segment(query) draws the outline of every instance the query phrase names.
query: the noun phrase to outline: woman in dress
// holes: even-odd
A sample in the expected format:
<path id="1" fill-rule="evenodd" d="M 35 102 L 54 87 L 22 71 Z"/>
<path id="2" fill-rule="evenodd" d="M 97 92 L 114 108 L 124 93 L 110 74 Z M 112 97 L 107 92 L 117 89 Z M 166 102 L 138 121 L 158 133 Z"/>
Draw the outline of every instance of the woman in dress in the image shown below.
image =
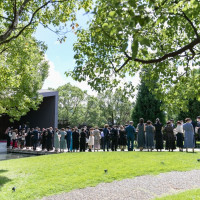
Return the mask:
<path id="1" fill-rule="evenodd" d="M 84 128 L 81 129 L 80 138 L 80 152 L 83 152 L 81 151 L 85 152 L 86 146 L 86 133 L 84 129 Z"/>
<path id="2" fill-rule="evenodd" d="M 187 122 L 183 125 L 184 137 L 185 135 L 184 142 L 184 147 L 186 148 L 186 152 L 188 152 L 188 148 L 192 148 L 193 153 L 194 151 L 195 144 L 194 135 L 194 129 L 192 123 L 191 125 L 191 120 L 190 118 L 186 118 L 185 121 Z"/>
<path id="3" fill-rule="evenodd" d="M 122 152 L 123 151 L 125 150 L 123 149 L 127 149 L 126 148 L 127 143 L 126 132 L 123 126 L 120 126 L 119 135 L 119 146 Z"/>
<path id="4" fill-rule="evenodd" d="M 93 130 L 95 129 L 91 128 L 90 127 L 89 139 L 88 140 L 89 152 L 93 151 L 92 150 L 92 146 L 94 145 L 94 137 Z"/>
<path id="5" fill-rule="evenodd" d="M 64 128 L 62 128 L 60 132 L 60 152 L 64 152 L 64 151 L 66 148 L 66 141 L 65 137 L 66 133 Z"/>
<path id="6" fill-rule="evenodd" d="M 41 138 L 42 147 L 42 151 L 44 151 L 47 147 L 47 136 L 48 132 L 47 129 L 43 129 L 42 132 L 41 136 L 42 140 Z"/>
<path id="7" fill-rule="evenodd" d="M 27 131 L 25 138 L 26 146 L 25 144 L 27 150 L 28 149 L 29 149 L 30 146 L 31 134 L 30 128 L 28 128 Z"/>
<path id="8" fill-rule="evenodd" d="M 141 151 L 144 149 L 145 145 L 145 130 L 144 119 L 142 118 L 140 118 L 139 123 L 137 126 L 136 132 L 137 130 L 138 134 L 138 139 L 137 144 L 138 142 L 138 147 L 140 150 Z"/>
<path id="9" fill-rule="evenodd" d="M 18 131 L 17 129 L 16 129 L 12 131 L 12 138 L 11 136 L 12 144 L 12 145 L 13 150 L 16 146 L 16 144 L 15 144 L 17 139 Z"/>
<path id="10" fill-rule="evenodd" d="M 145 129 L 146 131 L 146 147 L 148 150 L 149 152 L 149 150 L 152 151 L 154 147 L 154 130 L 155 130 L 154 126 L 153 126 L 151 121 L 148 120 L 147 123 L 147 125 Z"/>
<path id="11" fill-rule="evenodd" d="M 95 130 L 93 131 L 94 137 L 94 151 L 97 150 L 97 152 L 100 148 L 100 141 L 101 137 L 100 132 L 98 129 L 98 127 L 95 127 Z"/>
<path id="12" fill-rule="evenodd" d="M 54 135 L 54 142 L 55 152 L 58 152 L 58 150 L 60 147 L 60 141 L 59 130 L 56 128 Z"/>
<path id="13" fill-rule="evenodd" d="M 166 142 L 168 147 L 169 153 L 171 149 L 172 153 L 175 148 L 176 150 L 175 142 L 175 138 L 173 128 L 170 121 L 168 121 L 167 124 L 163 130 L 164 133 L 166 137 Z"/>
<path id="14" fill-rule="evenodd" d="M 162 129 L 162 125 L 159 118 L 157 118 L 156 121 L 155 125 L 154 123 L 155 131 L 155 139 L 156 143 L 155 148 L 158 150 L 156 151 L 160 150 L 160 152 L 163 148 L 163 140 Z"/>
<path id="15" fill-rule="evenodd" d="M 74 129 L 74 132 L 72 132 L 73 148 L 73 152 L 75 152 L 76 149 L 76 153 L 79 149 L 79 134 L 78 129 L 76 126 Z"/>
<path id="16" fill-rule="evenodd" d="M 183 143 L 184 139 L 183 132 L 183 126 L 181 122 L 179 121 L 177 122 L 177 126 L 174 130 L 175 135 L 176 133 L 176 139 L 177 143 L 176 141 L 176 146 L 179 147 L 179 151 L 183 151 Z"/>

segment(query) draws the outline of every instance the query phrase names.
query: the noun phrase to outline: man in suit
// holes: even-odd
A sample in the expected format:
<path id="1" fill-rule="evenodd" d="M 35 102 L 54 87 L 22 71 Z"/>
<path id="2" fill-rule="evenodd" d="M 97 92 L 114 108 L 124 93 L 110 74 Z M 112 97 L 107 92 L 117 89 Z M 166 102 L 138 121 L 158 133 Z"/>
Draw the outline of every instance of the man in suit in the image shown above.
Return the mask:
<path id="1" fill-rule="evenodd" d="M 35 151 L 37 146 L 38 138 L 38 127 L 36 127 L 32 133 L 33 141 L 33 150 Z"/>
<path id="2" fill-rule="evenodd" d="M 111 139 L 112 143 L 111 147 L 112 151 L 117 151 L 118 141 L 118 131 L 116 126 L 114 125 L 111 131 Z"/>
<path id="3" fill-rule="evenodd" d="M 133 151 L 134 145 L 134 139 L 135 135 L 134 135 L 136 131 L 134 126 L 133 125 L 133 121 L 130 121 L 128 126 L 126 128 L 127 139 L 128 147 L 128 151 Z"/>
<path id="4" fill-rule="evenodd" d="M 200 140 L 200 116 L 197 117 L 197 118 L 196 130 L 197 136 L 198 134 L 197 139 Z"/>
<path id="5" fill-rule="evenodd" d="M 108 129 L 109 125 L 107 124 L 105 124 L 105 125 L 103 130 L 104 136 L 103 140 L 104 138 L 103 145 L 103 151 L 105 151 L 105 147 L 107 147 L 107 151 L 109 151 L 110 143 L 110 134 Z"/>

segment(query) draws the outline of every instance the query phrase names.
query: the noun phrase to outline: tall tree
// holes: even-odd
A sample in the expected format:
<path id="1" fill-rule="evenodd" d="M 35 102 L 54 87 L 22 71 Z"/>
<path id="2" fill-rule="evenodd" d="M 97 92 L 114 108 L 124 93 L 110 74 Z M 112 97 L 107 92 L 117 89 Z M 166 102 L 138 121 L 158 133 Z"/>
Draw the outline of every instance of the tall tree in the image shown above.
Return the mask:
<path id="1" fill-rule="evenodd" d="M 182 111 L 178 114 L 177 119 L 178 120 L 186 120 L 184 119 L 189 117 L 194 121 L 196 120 L 197 116 L 200 116 L 200 101 L 196 100 L 198 99 L 192 99 L 194 100 L 189 100 L 187 111 L 183 112 L 185 111 Z"/>
<path id="2" fill-rule="evenodd" d="M 38 105 L 42 99 L 38 94 L 38 90 L 40 90 L 43 84 L 44 79 L 47 77 L 49 65 L 45 59 L 44 54 L 46 47 L 42 44 L 38 42 L 34 38 L 30 36 L 25 41 L 23 37 L 19 37 L 18 40 L 13 41 L 10 43 L 10 47 L 7 51 L 0 54 L 0 115 L 5 114 L 9 115 L 13 119 L 19 120 L 21 116 L 26 114 L 31 108 L 36 109 Z"/>
<path id="3" fill-rule="evenodd" d="M 145 121 L 150 120 L 154 123 L 157 117 L 158 118 L 159 118 L 163 124 L 165 121 L 165 115 L 163 111 L 161 109 L 162 102 L 161 101 L 156 99 L 154 95 L 150 92 L 144 81 L 143 80 L 141 84 L 140 84 L 137 96 L 136 103 L 133 109 L 132 114 L 132 118 L 135 124 L 135 125 L 139 122 L 139 118 L 144 118 Z"/>
<path id="4" fill-rule="evenodd" d="M 99 99 L 96 97 L 92 96 L 88 96 L 87 101 L 87 105 L 85 115 L 85 119 L 84 123 L 89 126 L 94 126 L 92 127 L 96 126 L 103 127 L 103 126 L 106 122 L 105 116 L 103 115 L 103 111 L 102 111 L 100 106 Z"/>
<path id="5" fill-rule="evenodd" d="M 95 89 L 99 91 L 103 91 L 108 88 L 112 88 L 121 83 L 118 77 L 133 76 L 143 68 L 147 68 L 149 72 L 146 76 L 152 80 L 158 80 L 159 90 L 152 90 L 157 95 L 165 102 L 167 106 L 171 104 L 175 105 L 178 101 L 182 102 L 178 106 L 183 107 L 188 103 L 177 95 L 172 95 L 171 88 L 174 93 L 174 88 L 178 92 L 184 88 L 185 95 L 195 98 L 200 96 L 200 80 L 198 76 L 193 79 L 194 84 L 188 84 L 191 80 L 191 70 L 200 64 L 200 17 L 199 13 L 200 5 L 200 1 L 188 0 L 171 1 L 159 0 L 96 0 L 93 12 L 94 16 L 88 29 L 78 31 L 78 41 L 74 46 L 76 65 L 73 71 L 68 73 L 75 79 L 79 81 L 86 80 Z M 148 87 L 154 89 L 150 83 Z M 190 90 L 194 90 L 192 94 Z"/>
<path id="6" fill-rule="evenodd" d="M 83 124 L 85 119 L 85 108 L 87 95 L 86 91 L 83 91 L 79 88 L 75 86 L 73 86 L 69 83 L 67 84 L 66 84 L 57 88 L 57 90 L 59 93 L 59 98 L 58 111 L 59 120 L 66 120 L 70 126 L 78 126 L 79 124 Z"/>
<path id="7" fill-rule="evenodd" d="M 44 53 L 46 48 L 43 44 L 32 37 L 38 26 L 41 25 L 49 29 L 57 34 L 61 43 L 66 38 L 65 34 L 71 30 L 76 31 L 78 28 L 78 24 L 76 24 L 76 11 L 82 8 L 88 11 L 91 5 L 92 0 L 79 0 L 81 1 L 73 0 L 1 0 L 0 3 L 0 76 L 0 115 L 4 113 L 17 120 L 21 116 L 26 114 L 31 109 L 29 108 L 37 109 L 37 105 L 41 102 L 42 98 L 38 96 L 37 91 L 42 88 L 43 81 L 47 77 L 48 65 L 44 57 Z M 70 21 L 71 26 L 66 23 Z"/>
<path id="8" fill-rule="evenodd" d="M 112 124 L 121 124 L 123 125 L 130 121 L 131 112 L 132 104 L 127 97 L 124 96 L 122 91 L 119 89 L 114 92 L 108 91 L 107 91 L 98 95 L 98 98 L 100 102 L 100 106 L 104 116 L 105 116 L 107 123 Z"/>

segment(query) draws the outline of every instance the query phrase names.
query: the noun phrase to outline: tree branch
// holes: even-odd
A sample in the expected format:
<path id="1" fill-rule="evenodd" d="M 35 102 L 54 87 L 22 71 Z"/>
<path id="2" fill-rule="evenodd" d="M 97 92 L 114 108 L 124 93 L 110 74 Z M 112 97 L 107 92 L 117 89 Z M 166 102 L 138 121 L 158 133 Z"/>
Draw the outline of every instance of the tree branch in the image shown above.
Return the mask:
<path id="1" fill-rule="evenodd" d="M 6 32 L 4 34 L 0 35 L 0 45 L 3 44 L 3 43 L 12 33 L 15 29 L 18 24 L 19 17 L 22 12 L 24 9 L 26 5 L 29 1 L 32 1 L 30 0 L 25 0 L 21 7 L 20 6 L 19 12 L 17 12 L 16 1 L 16 0 L 15 1 L 13 7 L 14 18 L 13 19 L 11 24 L 8 28 Z"/>
<path id="2" fill-rule="evenodd" d="M 199 37 L 199 35 L 197 29 L 192 22 L 187 16 L 185 13 L 185 12 L 182 11 L 183 15 L 182 16 L 189 22 L 192 27 L 194 31 L 196 36 L 197 36 L 198 39 Z"/>
<path id="3" fill-rule="evenodd" d="M 198 37 L 198 38 L 192 41 L 192 42 L 176 51 L 166 54 L 163 56 L 159 58 L 155 59 L 148 60 L 144 60 L 137 58 L 134 59 L 135 62 L 139 62 L 145 64 L 149 64 L 158 63 L 163 61 L 169 58 L 173 58 L 185 52 L 185 51 L 193 49 L 193 47 L 200 43 L 200 37 Z"/>
<path id="4" fill-rule="evenodd" d="M 12 19 L 5 17 L 0 15 L 0 18 L 3 18 L 4 19 L 12 22 Z"/>
<path id="5" fill-rule="evenodd" d="M 132 61 L 132 57 L 128 56 L 128 55 L 125 51 L 125 54 L 127 58 L 127 59 L 121 67 L 114 71 L 116 72 L 116 73 L 120 71 L 131 59 Z"/>
<path id="6" fill-rule="evenodd" d="M 26 25 L 14 36 L 8 39 L 7 39 L 16 28 L 16 27 L 18 23 L 19 17 L 24 10 L 25 6 L 32 0 L 24 0 L 24 1 L 20 8 L 18 12 L 16 12 L 16 17 L 15 15 L 13 21 L 11 25 L 6 32 L 2 35 L 0 35 L 0 45 L 7 43 L 8 43 L 12 40 L 17 38 L 20 34 L 21 35 L 24 30 L 31 25 L 35 16 L 41 9 L 45 7 L 49 4 L 52 3 L 52 4 L 61 2 L 65 2 L 68 0 L 60 0 L 54 1 L 50 0 L 48 1 L 44 4 L 35 10 L 35 11 L 32 15 L 30 20 L 27 25 Z"/>
<path id="7" fill-rule="evenodd" d="M 0 45 L 7 43 L 8 43 L 12 40 L 17 38 L 17 36 L 18 38 L 20 34 L 21 35 L 24 30 L 32 24 L 34 18 L 38 11 L 39 11 L 50 3 L 51 3 L 51 0 L 50 0 L 44 4 L 40 7 L 36 9 L 34 13 L 32 15 L 30 20 L 28 24 L 23 27 L 16 35 L 8 39 L 1 42 L 0 42 Z M 1 37 L 0 36 L 0 41 L 1 41 Z"/>

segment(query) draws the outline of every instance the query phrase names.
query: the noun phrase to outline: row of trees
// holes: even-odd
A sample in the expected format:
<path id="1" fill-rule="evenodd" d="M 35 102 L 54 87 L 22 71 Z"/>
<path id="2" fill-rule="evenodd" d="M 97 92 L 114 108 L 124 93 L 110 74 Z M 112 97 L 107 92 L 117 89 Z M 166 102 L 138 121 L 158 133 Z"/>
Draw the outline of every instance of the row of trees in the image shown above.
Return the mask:
<path id="1" fill-rule="evenodd" d="M 66 33 L 72 30 L 77 34 L 78 39 L 74 46 L 76 65 L 73 71 L 66 73 L 79 82 L 86 80 L 92 88 L 100 92 L 105 92 L 106 89 L 111 90 L 120 84 L 120 78 L 124 78 L 128 75 L 133 77 L 138 72 L 144 69 L 149 72 L 141 74 L 141 76 L 149 90 L 156 98 L 161 100 L 163 105 L 168 113 L 177 113 L 181 110 L 184 112 L 188 110 L 187 106 L 192 101 L 200 100 L 200 73 L 193 73 L 195 67 L 199 67 L 200 61 L 200 17 L 199 13 L 200 5 L 200 1 L 188 0 L 171 1 L 161 0 L 98 0 L 94 1 L 90 0 L 39 0 L 35 1 L 31 0 L 2 0 L 0 6 L 0 114 L 7 114 L 14 119 L 18 119 L 32 108 L 36 109 L 41 100 L 37 93 L 42 86 L 44 80 L 47 76 L 48 64 L 45 60 L 45 56 L 46 46 L 41 42 L 36 40 L 33 35 L 39 24 L 57 33 L 60 42 L 66 41 Z M 80 9 L 85 9 L 86 13 L 92 13 L 92 18 L 87 29 L 81 29 L 76 22 L 76 12 Z M 123 92 L 129 87 L 131 94 L 133 90 L 132 84 L 127 83 L 122 91 Z M 157 86 L 154 85 L 156 80 Z"/>
<path id="2" fill-rule="evenodd" d="M 79 88 L 68 83 L 66 85 L 58 87 L 57 90 L 59 93 L 59 120 L 66 120 L 69 125 L 74 126 L 81 125 L 85 124 L 89 126 L 98 126 L 103 127 L 105 123 L 112 124 L 125 124 L 130 120 L 131 112 L 132 107 L 133 109 L 133 105 L 128 98 L 123 96 L 122 90 L 117 90 L 113 93 L 112 91 L 98 94 L 96 97 L 88 95 L 86 90 L 85 92 Z"/>

